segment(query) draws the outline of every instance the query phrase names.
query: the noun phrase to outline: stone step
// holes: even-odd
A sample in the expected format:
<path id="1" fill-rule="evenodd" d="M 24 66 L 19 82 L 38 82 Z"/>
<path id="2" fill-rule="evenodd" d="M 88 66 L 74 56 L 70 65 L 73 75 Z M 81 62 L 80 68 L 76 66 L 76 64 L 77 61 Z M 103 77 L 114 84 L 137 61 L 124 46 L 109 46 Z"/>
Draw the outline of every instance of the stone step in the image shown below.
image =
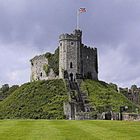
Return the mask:
<path id="1" fill-rule="evenodd" d="M 72 109 L 74 110 L 77 111 L 74 113 L 78 114 L 76 113 L 80 114 L 82 111 L 82 113 L 83 114 L 79 115 L 79 120 L 80 118 L 83 119 L 81 118 L 88 119 L 89 119 L 89 117 L 88 113 L 92 113 L 91 112 L 93 109 L 89 103 L 90 102 L 86 93 L 80 91 L 80 89 L 77 83 L 70 81 L 69 80 L 69 84 L 68 82 L 70 88 L 69 90 L 69 94 L 70 98 L 69 100 L 75 104 L 75 106 L 74 108 Z M 78 109 L 75 110 L 75 107 Z"/>

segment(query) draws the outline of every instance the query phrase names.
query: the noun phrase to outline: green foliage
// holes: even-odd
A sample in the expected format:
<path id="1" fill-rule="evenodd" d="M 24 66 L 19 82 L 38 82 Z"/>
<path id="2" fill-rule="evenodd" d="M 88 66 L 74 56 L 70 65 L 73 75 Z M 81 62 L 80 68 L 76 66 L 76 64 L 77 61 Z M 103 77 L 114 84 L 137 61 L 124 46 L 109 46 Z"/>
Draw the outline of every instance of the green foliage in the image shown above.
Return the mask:
<path id="1" fill-rule="evenodd" d="M 59 48 L 56 49 L 54 54 L 48 53 L 45 54 L 46 58 L 48 58 L 48 65 L 49 63 L 48 68 L 48 72 L 50 68 L 52 68 L 55 74 L 58 75 L 59 75 Z"/>
<path id="2" fill-rule="evenodd" d="M 116 91 L 118 91 L 118 86 L 116 84 L 110 83 L 109 82 L 110 87 L 111 87 Z"/>
<path id="3" fill-rule="evenodd" d="M 101 81 L 85 80 L 81 85 L 81 90 L 88 94 L 89 95 L 89 99 L 91 102 L 93 106 L 97 112 L 101 112 L 110 110 L 119 112 L 120 106 L 129 106 L 130 111 L 135 110 L 136 106 L 135 104 L 134 104 L 130 101 L 123 95 L 122 94 L 117 92 L 116 89 L 116 87 L 111 84 L 107 84 L 107 83 Z"/>
<path id="4" fill-rule="evenodd" d="M 2 88 L 0 90 L 3 92 L 5 92 L 9 90 L 9 85 L 8 84 L 4 84 L 3 86 L 2 84 Z"/>
<path id="5" fill-rule="evenodd" d="M 52 56 L 53 55 L 49 52 L 48 51 L 45 55 L 46 58 L 48 58 Z"/>
<path id="6" fill-rule="evenodd" d="M 43 69 L 48 77 L 49 71 L 50 73 L 50 69 L 49 65 L 45 64 L 44 63 Z"/>
<path id="7" fill-rule="evenodd" d="M 68 99 L 67 98 L 66 89 L 63 80 L 50 80 L 46 81 L 40 81 L 29 83 L 27 83 L 23 85 L 15 91 L 7 98 L 1 102 L 0 103 L 0 118 L 7 119 L 32 119 L 62 119 L 64 118 L 63 109 L 63 102 Z"/>
<path id="8" fill-rule="evenodd" d="M 4 84 L 0 90 L 0 101 L 4 100 L 6 98 L 11 94 L 13 93 L 11 92 L 13 92 L 17 89 L 18 89 L 19 86 L 17 85 L 13 85 L 13 86 L 9 88 L 9 86 L 10 85 L 6 84 L 5 85 Z"/>

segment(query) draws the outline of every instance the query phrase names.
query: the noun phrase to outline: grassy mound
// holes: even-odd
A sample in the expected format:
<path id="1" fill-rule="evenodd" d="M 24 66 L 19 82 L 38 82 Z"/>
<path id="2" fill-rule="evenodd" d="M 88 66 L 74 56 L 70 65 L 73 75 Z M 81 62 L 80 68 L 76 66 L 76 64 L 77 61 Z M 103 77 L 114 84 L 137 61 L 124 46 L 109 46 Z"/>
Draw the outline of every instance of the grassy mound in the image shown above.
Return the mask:
<path id="1" fill-rule="evenodd" d="M 130 101 L 123 95 L 115 90 L 116 88 L 113 87 L 112 84 L 108 84 L 104 82 L 100 81 L 86 80 L 81 84 L 81 90 L 88 94 L 89 96 L 89 100 L 94 108 L 97 112 L 109 111 L 110 110 L 119 112 L 120 106 L 128 106 L 129 108 L 128 112 L 129 111 L 135 111 L 135 109 L 137 106 Z"/>
<path id="2" fill-rule="evenodd" d="M 20 87 L 16 90 L 4 100 L 0 102 L 0 118 L 9 119 L 22 119 L 59 119 L 64 118 L 63 109 L 63 101 L 66 100 L 67 100 L 67 92 L 63 80 L 51 80 L 47 81 L 39 81 L 25 84 Z"/>
<path id="3" fill-rule="evenodd" d="M 67 100 L 68 100 L 67 91 L 65 84 L 63 80 L 57 79 L 59 80 L 38 81 L 30 83 L 25 84 L 20 87 L 15 86 L 10 89 L 6 93 L 8 96 L 0 102 L 0 118 L 3 119 L 61 119 L 65 118 L 63 111 L 63 102 Z M 122 94 L 117 92 L 116 87 L 113 85 L 105 83 L 105 82 L 89 80 L 86 80 L 82 82 L 81 86 L 81 90 L 85 92 L 85 94 L 88 94 L 89 100 L 95 110 L 95 113 L 107 111 L 111 110 L 117 112 L 119 112 L 120 106 L 128 106 L 130 110 L 130 112 L 134 111 L 137 106 L 130 101 Z"/>

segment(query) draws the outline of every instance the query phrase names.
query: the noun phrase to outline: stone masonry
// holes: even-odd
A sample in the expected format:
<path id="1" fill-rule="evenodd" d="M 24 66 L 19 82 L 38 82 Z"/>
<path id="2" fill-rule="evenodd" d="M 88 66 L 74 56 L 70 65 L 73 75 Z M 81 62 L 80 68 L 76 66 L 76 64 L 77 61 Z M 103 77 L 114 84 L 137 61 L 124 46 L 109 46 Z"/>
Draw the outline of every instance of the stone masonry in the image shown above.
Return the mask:
<path id="1" fill-rule="evenodd" d="M 78 78 L 88 78 L 96 80 L 98 79 L 98 70 L 97 53 L 97 49 L 88 47 L 83 44 L 82 43 L 82 31 L 78 30 L 76 30 L 71 34 L 64 34 L 60 35 L 59 40 L 59 77 L 62 78 L 67 78 L 71 80 L 74 80 Z M 65 76 L 66 73 L 66 77 Z"/>
<path id="2" fill-rule="evenodd" d="M 48 59 L 44 56 L 46 55 L 38 55 L 40 56 L 35 56 L 34 58 L 30 60 L 31 64 L 31 81 L 43 80 L 54 79 L 56 76 L 51 68 L 50 72 L 48 74 L 48 76 L 46 73 L 44 69 L 44 66 L 47 65 L 48 65 Z"/>
<path id="3" fill-rule="evenodd" d="M 60 78 L 65 79 L 74 80 L 79 79 L 88 78 L 96 80 L 98 79 L 98 66 L 97 53 L 97 49 L 88 47 L 83 44 L 82 43 L 82 31 L 80 30 L 73 30 L 75 31 L 71 34 L 63 34 L 59 36 L 59 76 L 57 75 L 55 75 L 52 68 L 49 73 L 47 75 L 44 69 L 44 65 L 49 65 L 48 60 L 45 56 L 45 54 L 37 56 L 30 60 L 31 64 L 31 81 L 44 80 Z"/>
<path id="4" fill-rule="evenodd" d="M 139 89 L 136 85 L 132 85 L 130 89 L 128 88 L 119 88 L 119 92 L 123 94 L 125 96 L 131 101 L 137 104 L 140 104 L 140 87 Z"/>

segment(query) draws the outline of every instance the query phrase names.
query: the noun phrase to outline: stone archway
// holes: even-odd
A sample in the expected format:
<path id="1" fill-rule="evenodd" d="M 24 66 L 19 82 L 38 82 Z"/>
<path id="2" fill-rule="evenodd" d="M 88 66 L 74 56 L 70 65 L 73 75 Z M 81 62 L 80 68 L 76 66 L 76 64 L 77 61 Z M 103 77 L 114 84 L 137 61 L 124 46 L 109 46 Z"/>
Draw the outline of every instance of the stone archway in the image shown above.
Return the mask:
<path id="1" fill-rule="evenodd" d="M 70 73 L 70 81 L 73 81 L 73 73 Z"/>

